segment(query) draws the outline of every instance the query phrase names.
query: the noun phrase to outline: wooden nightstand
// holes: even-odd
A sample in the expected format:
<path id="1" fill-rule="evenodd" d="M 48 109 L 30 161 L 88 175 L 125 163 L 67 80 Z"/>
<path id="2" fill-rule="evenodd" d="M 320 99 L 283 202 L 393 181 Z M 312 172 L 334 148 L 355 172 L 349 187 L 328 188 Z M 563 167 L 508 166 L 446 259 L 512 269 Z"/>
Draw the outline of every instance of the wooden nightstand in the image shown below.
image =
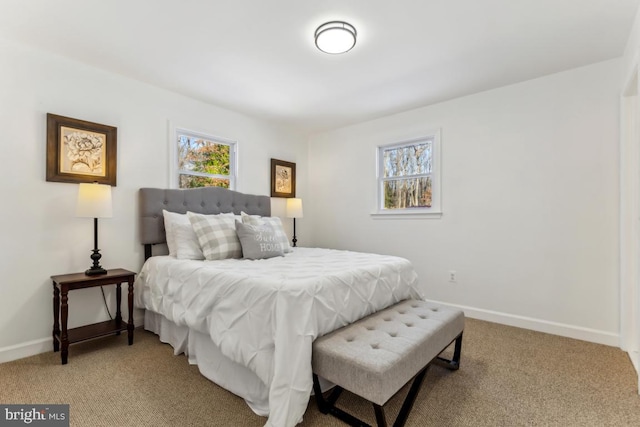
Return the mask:
<path id="1" fill-rule="evenodd" d="M 107 335 L 115 334 L 119 335 L 121 331 L 128 331 L 128 344 L 133 345 L 133 332 L 134 328 L 133 315 L 133 300 L 134 292 L 133 288 L 135 273 L 124 269 L 111 269 L 105 274 L 89 276 L 84 273 L 80 273 L 51 276 L 53 283 L 53 309 L 54 313 L 53 340 L 54 352 L 61 350 L 61 356 L 62 364 L 67 364 L 68 354 L 68 348 L 70 344 Z M 113 284 L 117 285 L 117 309 L 115 319 L 67 330 L 68 310 L 68 291 L 73 290 Z M 121 283 L 128 283 L 128 307 L 129 317 L 128 322 L 123 322 L 121 314 Z"/>

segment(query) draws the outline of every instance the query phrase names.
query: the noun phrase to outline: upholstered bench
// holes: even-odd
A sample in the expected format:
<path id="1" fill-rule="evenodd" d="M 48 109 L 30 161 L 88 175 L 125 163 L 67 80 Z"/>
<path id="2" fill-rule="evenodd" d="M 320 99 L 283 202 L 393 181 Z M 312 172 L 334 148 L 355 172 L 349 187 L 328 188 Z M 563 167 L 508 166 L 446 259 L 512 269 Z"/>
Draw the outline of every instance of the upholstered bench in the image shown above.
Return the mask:
<path id="1" fill-rule="evenodd" d="M 368 425 L 334 405 L 343 388 L 373 403 L 378 426 L 387 426 L 383 405 L 413 378 L 415 378 L 394 424 L 398 427 L 403 426 L 412 407 L 430 363 L 436 361 L 454 371 L 459 368 L 464 320 L 464 315 L 461 311 L 418 300 L 405 300 L 315 340 L 313 344 L 313 371 L 314 391 L 319 409 L 324 414 L 329 413 L 354 426 Z M 317 376 L 322 377 L 336 385 L 328 399 L 323 398 Z M 455 340 L 454 357 L 449 361 L 438 356 Z"/>

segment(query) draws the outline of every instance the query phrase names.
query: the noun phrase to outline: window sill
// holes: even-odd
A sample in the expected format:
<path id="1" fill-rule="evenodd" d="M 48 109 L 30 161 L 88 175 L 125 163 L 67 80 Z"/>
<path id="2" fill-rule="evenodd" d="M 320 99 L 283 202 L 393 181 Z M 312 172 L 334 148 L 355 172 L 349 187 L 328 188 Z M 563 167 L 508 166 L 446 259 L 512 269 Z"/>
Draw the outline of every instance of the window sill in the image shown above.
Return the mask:
<path id="1" fill-rule="evenodd" d="M 380 211 L 374 212 L 370 214 L 373 219 L 440 219 L 442 216 L 442 212 L 438 211 L 431 211 L 427 212 L 423 211 L 410 211 L 395 210 L 393 211 Z"/>

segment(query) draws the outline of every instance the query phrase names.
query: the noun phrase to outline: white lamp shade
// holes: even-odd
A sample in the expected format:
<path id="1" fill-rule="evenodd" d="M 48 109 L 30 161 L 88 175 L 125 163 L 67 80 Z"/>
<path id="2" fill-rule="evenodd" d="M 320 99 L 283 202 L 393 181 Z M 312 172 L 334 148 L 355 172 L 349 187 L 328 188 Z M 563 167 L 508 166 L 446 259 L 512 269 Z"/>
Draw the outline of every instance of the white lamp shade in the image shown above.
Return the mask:
<path id="1" fill-rule="evenodd" d="M 79 186 L 76 210 L 76 217 L 102 218 L 108 218 L 112 217 L 112 205 L 111 186 L 92 183 L 81 183 Z"/>
<path id="2" fill-rule="evenodd" d="M 303 218 L 303 213 L 302 200 L 299 198 L 288 198 L 286 204 L 286 216 L 289 218 Z"/>

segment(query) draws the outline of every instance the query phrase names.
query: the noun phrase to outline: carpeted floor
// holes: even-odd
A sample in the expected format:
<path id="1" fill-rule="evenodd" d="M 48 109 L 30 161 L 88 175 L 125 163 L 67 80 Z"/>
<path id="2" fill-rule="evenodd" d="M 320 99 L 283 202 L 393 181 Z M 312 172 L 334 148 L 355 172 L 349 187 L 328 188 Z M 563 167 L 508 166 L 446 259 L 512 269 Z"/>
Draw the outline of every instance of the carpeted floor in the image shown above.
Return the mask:
<path id="1" fill-rule="evenodd" d="M 435 366 L 430 369 L 408 421 L 407 426 L 640 426 L 640 397 L 637 392 L 637 376 L 626 354 L 619 349 L 471 319 L 467 319 L 464 337 L 461 369 L 454 372 Z M 174 356 L 170 346 L 160 343 L 155 335 L 137 328 L 134 346 L 127 346 L 126 334 L 73 345 L 70 349 L 68 366 L 60 365 L 59 353 L 47 353 L 0 365 L 0 403 L 70 403 L 71 426 L 262 426 L 266 419 L 253 414 L 243 400 L 217 386 L 199 374 L 198 367 L 189 365 L 185 356 Z M 371 405 L 357 397 L 345 392 L 340 401 L 343 407 L 374 425 L 375 419 Z M 339 420 L 321 414 L 311 399 L 302 426 L 344 426 Z M 395 417 L 405 393 L 406 387 L 385 406 L 389 418 Z"/>

